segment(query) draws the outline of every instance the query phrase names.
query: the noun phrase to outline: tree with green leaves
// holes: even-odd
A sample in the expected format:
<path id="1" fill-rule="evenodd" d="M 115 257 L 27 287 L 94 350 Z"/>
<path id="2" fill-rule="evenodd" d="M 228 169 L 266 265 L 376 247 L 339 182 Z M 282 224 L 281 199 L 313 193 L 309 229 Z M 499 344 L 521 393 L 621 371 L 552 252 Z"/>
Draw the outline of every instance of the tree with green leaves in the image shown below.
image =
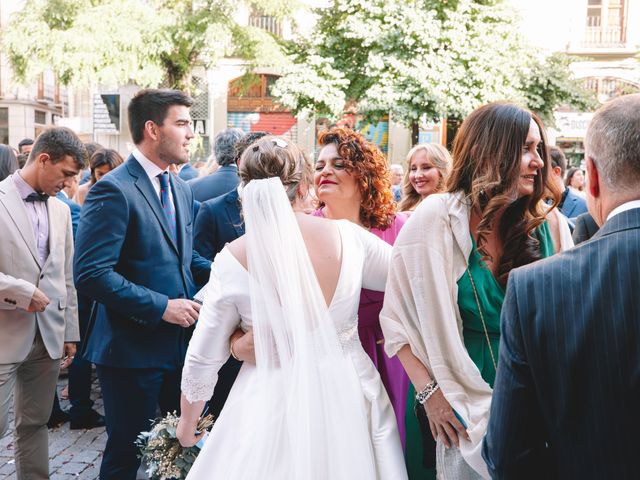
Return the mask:
<path id="1" fill-rule="evenodd" d="M 32 81 L 45 70 L 52 69 L 63 84 L 115 86 L 132 82 L 142 86 L 165 86 L 189 90 L 191 73 L 194 65 L 213 66 L 221 57 L 230 56 L 244 58 L 250 65 L 280 65 L 286 61 L 280 41 L 262 29 L 238 24 L 235 18 L 239 3 L 229 0 L 148 0 L 143 2 L 136 0 L 27 0 L 23 9 L 14 15 L 2 37 L 2 44 L 18 80 L 24 83 Z M 247 0 L 244 5 L 280 19 L 292 14 L 299 4 L 282 0 Z"/>
<path id="2" fill-rule="evenodd" d="M 432 121 L 442 116 L 463 117 L 480 104 L 500 99 L 510 99 L 527 105 L 547 118 L 560 103 L 573 102 L 585 106 L 588 102 L 578 84 L 569 79 L 569 71 L 559 55 L 554 57 L 550 63 L 540 59 L 540 54 L 528 46 L 517 30 L 515 13 L 502 1 L 444 0 L 334 0 L 328 8 L 318 10 L 319 21 L 313 35 L 292 52 L 293 63 L 285 69 L 285 75 L 277 82 L 275 91 L 282 103 L 296 112 L 309 112 L 330 116 L 340 116 L 346 105 L 355 105 L 358 112 L 373 119 L 389 114 L 396 120 L 410 126 L 425 115 Z"/>
<path id="3" fill-rule="evenodd" d="M 579 80 L 573 78 L 570 73 L 570 65 L 572 61 L 580 61 L 581 59 L 560 53 L 555 53 L 545 57 L 532 60 L 532 66 L 522 71 L 521 77 L 522 91 L 524 98 L 523 103 L 542 118 L 546 125 L 554 125 L 553 110 L 559 106 L 568 105 L 580 111 L 587 111 L 594 110 L 598 107 L 598 103 L 593 92 L 587 90 Z"/>

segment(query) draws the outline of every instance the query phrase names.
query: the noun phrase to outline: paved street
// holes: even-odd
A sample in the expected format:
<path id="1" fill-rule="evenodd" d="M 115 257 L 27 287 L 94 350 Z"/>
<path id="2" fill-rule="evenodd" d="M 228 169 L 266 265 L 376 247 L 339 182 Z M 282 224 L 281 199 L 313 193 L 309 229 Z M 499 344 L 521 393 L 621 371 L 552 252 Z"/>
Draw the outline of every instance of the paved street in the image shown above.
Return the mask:
<path id="1" fill-rule="evenodd" d="M 51 480 L 73 479 L 84 480 L 91 480 L 98 479 L 99 467 L 102 453 L 106 440 L 105 428 L 86 430 L 69 430 L 69 422 L 58 428 L 49 431 L 50 470 Z M 11 480 L 16 479 L 15 468 L 13 457 L 14 452 L 13 435 L 9 434 L 0 440 L 0 480 Z M 94 379 L 92 397 L 95 401 L 97 410 L 103 413 L 103 408 L 97 381 Z M 58 393 L 67 385 L 67 378 L 60 378 L 58 385 Z M 61 405 L 64 410 L 69 409 L 69 401 L 61 398 Z M 13 417 L 10 424 L 13 425 Z"/>

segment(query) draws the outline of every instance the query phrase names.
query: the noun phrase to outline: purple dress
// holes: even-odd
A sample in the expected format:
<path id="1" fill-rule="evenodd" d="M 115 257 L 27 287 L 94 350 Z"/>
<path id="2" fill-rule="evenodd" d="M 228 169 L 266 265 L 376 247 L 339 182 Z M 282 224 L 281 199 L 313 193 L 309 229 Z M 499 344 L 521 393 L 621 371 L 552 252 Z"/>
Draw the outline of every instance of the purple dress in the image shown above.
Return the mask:
<path id="1" fill-rule="evenodd" d="M 379 373 L 388 394 L 394 410 L 403 447 L 405 446 L 405 419 L 407 398 L 410 381 L 400 361 L 396 356 L 389 358 L 384 351 L 384 339 L 379 320 L 379 315 L 383 305 L 384 293 L 370 290 L 362 289 L 360 299 L 358 314 L 358 331 L 360 340 L 364 350 L 370 357 Z M 375 228 L 369 229 L 372 233 L 387 243 L 393 245 L 402 227 L 408 218 L 404 213 L 398 213 L 389 227 L 385 231 Z M 314 212 L 315 216 L 325 217 L 321 208 Z"/>

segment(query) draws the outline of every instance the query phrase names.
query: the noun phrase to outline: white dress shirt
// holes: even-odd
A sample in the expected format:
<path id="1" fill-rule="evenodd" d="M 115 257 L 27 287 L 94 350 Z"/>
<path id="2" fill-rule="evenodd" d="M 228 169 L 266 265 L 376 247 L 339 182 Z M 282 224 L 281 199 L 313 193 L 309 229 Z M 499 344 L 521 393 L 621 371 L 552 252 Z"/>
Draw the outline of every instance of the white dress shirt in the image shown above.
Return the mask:
<path id="1" fill-rule="evenodd" d="M 159 200 L 160 200 L 161 185 L 158 175 L 168 171 L 168 168 L 163 170 L 150 160 L 138 149 L 134 149 L 132 153 L 133 157 L 137 160 L 145 171 L 154 189 Z M 169 198 L 175 212 L 175 207 L 170 182 L 169 185 Z"/>
<path id="2" fill-rule="evenodd" d="M 16 171 L 13 177 L 14 184 L 23 201 L 29 217 L 30 223 L 33 229 L 37 249 L 41 267 L 45 264 L 49 254 L 49 220 L 47 206 L 46 202 L 42 201 L 32 202 L 28 202 L 25 200 L 28 195 L 36 192 L 22 177 L 20 171 Z"/>
<path id="3" fill-rule="evenodd" d="M 625 211 L 637 208 L 640 208 L 640 200 L 633 200 L 620 205 L 610 212 L 606 220 L 609 221 L 613 217 Z"/>

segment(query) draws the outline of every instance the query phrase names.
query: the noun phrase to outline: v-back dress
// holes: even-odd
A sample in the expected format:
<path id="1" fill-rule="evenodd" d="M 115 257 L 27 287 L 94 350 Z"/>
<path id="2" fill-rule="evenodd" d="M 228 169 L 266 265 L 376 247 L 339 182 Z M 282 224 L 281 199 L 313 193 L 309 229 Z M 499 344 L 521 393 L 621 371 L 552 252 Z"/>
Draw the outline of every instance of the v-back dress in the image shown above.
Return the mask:
<path id="1" fill-rule="evenodd" d="M 391 249 L 359 227 L 344 221 L 338 221 L 342 244 L 342 264 L 336 289 L 329 307 L 329 315 L 334 322 L 343 353 L 348 359 L 352 370 L 343 374 L 351 376 L 361 392 L 367 415 L 369 436 L 360 440 L 370 444 L 375 464 L 376 479 L 403 479 L 407 477 L 403 454 L 393 409 L 379 375 L 358 339 L 357 311 L 362 287 L 378 290 L 384 290 Z M 229 337 L 238 326 L 246 330 L 253 324 L 249 291 L 249 273 L 225 247 L 216 257 L 200 317 L 188 350 L 182 380 L 183 392 L 191 402 L 210 398 L 217 379 L 217 372 L 229 357 Z M 260 385 L 255 382 L 256 367 L 245 362 L 232 388 L 227 401 L 189 475 L 188 480 L 242 478 L 242 467 L 252 460 L 252 453 L 262 447 L 252 443 L 251 425 L 245 425 L 243 415 L 261 399 Z M 287 479 L 288 451 L 283 451 L 272 471 L 263 471 L 261 479 Z M 273 421 L 287 412 L 274 412 L 267 421 Z M 236 459 L 231 465 L 230 458 Z"/>
<path id="2" fill-rule="evenodd" d="M 358 312 L 358 335 L 364 350 L 369 356 L 380 374 L 383 383 L 389 396 L 396 415 L 401 440 L 404 447 L 405 441 L 405 422 L 414 423 L 411 410 L 409 420 L 406 420 L 407 404 L 407 396 L 409 389 L 410 381 L 398 357 L 388 357 L 384 351 L 384 338 L 380 324 L 379 316 L 383 305 L 384 293 L 371 289 L 363 288 L 361 291 Z M 387 229 L 370 228 L 370 232 L 390 245 L 393 245 L 401 229 L 408 219 L 407 215 L 399 212 Z M 324 217 L 323 208 L 314 211 L 314 216 Z M 415 425 L 409 425 L 410 429 Z"/>

